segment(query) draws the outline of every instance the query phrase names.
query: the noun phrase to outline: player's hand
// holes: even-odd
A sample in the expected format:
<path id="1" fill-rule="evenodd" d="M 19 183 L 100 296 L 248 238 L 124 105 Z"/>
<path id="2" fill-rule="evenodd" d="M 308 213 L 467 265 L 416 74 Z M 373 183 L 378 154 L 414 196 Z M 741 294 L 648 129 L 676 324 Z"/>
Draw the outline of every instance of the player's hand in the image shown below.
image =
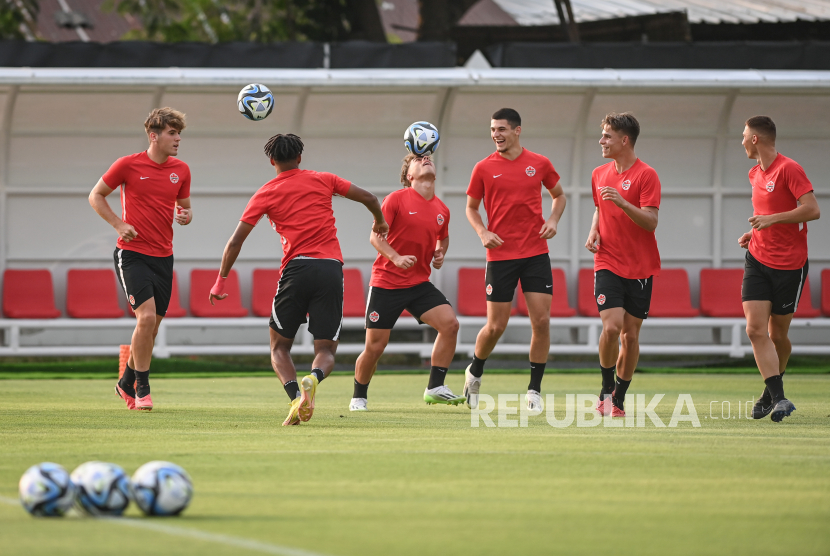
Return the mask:
<path id="1" fill-rule="evenodd" d="M 504 243 L 502 239 L 496 234 L 486 229 L 480 236 L 483 246 L 488 249 L 494 249 L 500 247 Z"/>
<path id="2" fill-rule="evenodd" d="M 405 269 L 409 269 L 417 262 L 417 258 L 415 256 L 403 255 L 399 255 L 391 260 L 398 268 Z"/>
<path id="3" fill-rule="evenodd" d="M 775 215 L 757 215 L 749 218 L 748 220 L 752 227 L 755 229 L 761 230 L 769 227 L 775 223 L 774 221 Z"/>
<path id="4" fill-rule="evenodd" d="M 216 281 L 214 285 L 210 290 L 209 299 L 211 305 L 215 306 L 214 299 L 218 300 L 222 300 L 228 297 L 229 293 L 223 293 L 224 291 L 226 280 L 228 278 L 218 275 Z"/>
<path id="5" fill-rule="evenodd" d="M 589 234 L 588 238 L 585 245 L 586 249 L 595 254 L 598 252 L 599 245 L 600 241 L 600 235 L 598 231 L 592 230 Z"/>
<path id="6" fill-rule="evenodd" d="M 373 232 L 379 236 L 384 237 L 388 234 L 389 230 L 388 223 L 384 220 L 379 223 L 376 221 L 373 222 L 373 226 L 372 228 Z"/>
<path id="7" fill-rule="evenodd" d="M 211 293 L 209 296 L 210 303 L 215 306 L 214 299 L 221 301 L 228 297 L 229 294 L 227 293 L 222 294 L 218 295 Z"/>
<path id="8" fill-rule="evenodd" d="M 556 235 L 557 231 L 557 223 L 550 220 L 546 220 L 539 232 L 541 239 L 547 240 L 552 238 Z"/>
<path id="9" fill-rule="evenodd" d="M 621 207 L 628 202 L 621 196 L 618 190 L 612 187 L 603 187 L 599 190 L 602 199 L 608 201 L 612 202 L 619 207 Z"/>
<path id="10" fill-rule="evenodd" d="M 189 224 L 192 220 L 192 209 L 182 207 L 177 205 L 176 208 L 175 220 L 178 224 L 183 225 Z"/>
<path id="11" fill-rule="evenodd" d="M 434 254 L 433 258 L 432 265 L 435 269 L 439 269 L 442 267 L 444 260 L 444 253 L 443 249 L 437 249 Z"/>
<path id="12" fill-rule="evenodd" d="M 137 232 L 133 226 L 122 221 L 117 227 L 116 229 L 120 237 L 124 243 L 128 243 L 138 235 Z"/>
<path id="13" fill-rule="evenodd" d="M 748 249 L 748 246 L 750 242 L 752 234 L 751 232 L 746 232 L 748 233 L 744 233 L 739 239 L 738 242 L 740 247 L 743 248 Z"/>

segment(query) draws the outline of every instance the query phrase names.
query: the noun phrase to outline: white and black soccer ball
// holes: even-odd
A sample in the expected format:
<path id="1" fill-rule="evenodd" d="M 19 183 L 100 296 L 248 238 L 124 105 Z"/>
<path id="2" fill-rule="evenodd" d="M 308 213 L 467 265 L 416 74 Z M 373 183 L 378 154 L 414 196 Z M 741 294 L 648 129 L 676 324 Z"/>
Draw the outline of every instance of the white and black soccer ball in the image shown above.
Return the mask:
<path id="1" fill-rule="evenodd" d="M 272 93 L 266 86 L 259 84 L 249 84 L 242 88 L 238 96 L 238 108 L 240 113 L 250 120 L 257 121 L 263 120 L 272 112 L 274 104 L 274 97 Z"/>
<path id="2" fill-rule="evenodd" d="M 405 146 L 409 152 L 418 156 L 433 155 L 436 151 L 440 142 L 440 138 L 439 133 L 436 127 L 430 123 L 421 121 L 411 124 L 406 130 L 404 136 L 404 142 Z"/>
<path id="3" fill-rule="evenodd" d="M 88 514 L 98 516 L 120 516 L 128 506 L 130 501 L 129 479 L 121 467 L 111 463 L 93 461 L 82 464 L 71 473 L 71 480 L 76 489 L 76 503 L 78 507 Z"/>
<path id="4" fill-rule="evenodd" d="M 179 515 L 189 504 L 193 495 L 192 479 L 182 467 L 172 463 L 163 461 L 152 461 L 141 466 L 132 476 L 130 485 L 135 502 L 146 515 L 163 516 Z"/>
<path id="5" fill-rule="evenodd" d="M 63 467 L 55 463 L 45 462 L 30 467 L 22 476 L 19 482 L 19 492 L 21 503 L 26 511 L 35 516 L 47 516 L 51 517 L 62 516 L 71 508 L 75 500 L 76 491 L 68 473 Z"/>

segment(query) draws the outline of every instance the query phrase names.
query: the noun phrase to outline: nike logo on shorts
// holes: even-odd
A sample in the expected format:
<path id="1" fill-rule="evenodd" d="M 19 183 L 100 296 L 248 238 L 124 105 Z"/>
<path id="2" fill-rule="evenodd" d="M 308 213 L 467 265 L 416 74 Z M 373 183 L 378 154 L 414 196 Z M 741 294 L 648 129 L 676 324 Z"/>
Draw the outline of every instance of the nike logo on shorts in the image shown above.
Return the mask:
<path id="1" fill-rule="evenodd" d="M 794 302 L 791 302 L 791 303 L 783 305 L 782 307 L 785 308 L 789 306 L 794 304 Z"/>
<path id="2" fill-rule="evenodd" d="M 547 285 L 546 288 L 552 288 L 552 285 Z"/>

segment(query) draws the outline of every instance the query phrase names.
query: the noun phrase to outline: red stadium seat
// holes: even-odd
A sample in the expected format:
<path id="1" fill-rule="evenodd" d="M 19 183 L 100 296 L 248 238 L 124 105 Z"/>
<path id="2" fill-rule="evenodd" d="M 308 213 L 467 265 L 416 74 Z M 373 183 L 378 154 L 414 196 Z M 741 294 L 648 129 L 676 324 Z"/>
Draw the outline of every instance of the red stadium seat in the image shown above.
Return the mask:
<path id="1" fill-rule="evenodd" d="M 117 283 L 114 269 L 70 269 L 67 274 L 66 302 L 68 316 L 75 318 L 116 318 L 124 316 L 124 311 L 120 308 L 118 298 L 123 290 L 121 285 Z"/>
<path id="2" fill-rule="evenodd" d="M 52 277 L 49 270 L 43 269 L 41 270 L 5 270 L 3 277 L 3 314 L 10 318 L 47 319 L 60 317 L 61 313 L 55 307 Z"/>
<path id="3" fill-rule="evenodd" d="M 209 293 L 215 282 L 218 273 L 216 269 L 193 269 L 191 273 L 190 286 L 190 311 L 195 317 L 227 318 L 244 317 L 248 315 L 248 311 L 242 306 L 238 276 L 235 270 L 231 270 L 226 280 L 225 291 L 229 296 L 221 301 L 214 301 L 215 305 L 211 305 L 209 298 Z"/>
<path id="4" fill-rule="evenodd" d="M 687 271 L 682 268 L 663 268 L 658 276 L 654 277 L 649 317 L 667 317 L 682 318 L 699 316 L 700 312 L 691 305 L 690 287 Z"/>
<path id="5" fill-rule="evenodd" d="M 186 316 L 186 310 L 180 306 L 180 297 L 176 272 L 174 270 L 173 275 L 171 297 L 165 318 L 180 318 Z M 129 316 L 135 316 L 134 312 L 129 304 L 127 304 L 127 308 Z"/>
<path id="6" fill-rule="evenodd" d="M 830 317 L 830 268 L 828 268 L 821 271 L 821 310 L 825 316 Z"/>
<path id="7" fill-rule="evenodd" d="M 273 303 L 280 277 L 280 269 L 255 269 L 252 274 L 252 311 L 254 315 L 261 317 L 267 317 L 271 315 Z"/>
<path id="8" fill-rule="evenodd" d="M 362 272 L 358 269 L 343 269 L 344 281 L 344 290 L 343 317 L 365 317 L 366 299 L 363 285 Z"/>
<path id="9" fill-rule="evenodd" d="M 457 307 L 459 315 L 470 316 L 487 316 L 485 284 L 485 268 L 460 268 L 458 274 L 457 293 Z"/>
<path id="10" fill-rule="evenodd" d="M 812 302 L 809 276 L 808 276 L 803 287 L 797 308 L 793 318 L 816 318 L 822 314 L 818 308 L 813 307 Z"/>
<path id="11" fill-rule="evenodd" d="M 594 272 L 592 268 L 583 268 L 579 270 L 578 278 L 577 307 L 580 314 L 584 316 L 597 317 L 599 314 L 594 297 Z"/>
<path id="12" fill-rule="evenodd" d="M 700 310 L 703 315 L 710 317 L 744 317 L 741 298 L 741 287 L 743 276 L 743 268 L 732 268 L 730 269 L 702 269 L 700 275 Z"/>
<path id="13" fill-rule="evenodd" d="M 550 317 L 570 317 L 576 315 L 576 310 L 570 307 L 568 302 L 567 287 L 567 283 L 564 271 L 559 268 L 552 268 L 553 281 L 552 290 L 552 301 L 550 313 Z M 528 316 L 528 310 L 525 298 L 522 292 L 521 284 L 519 286 L 517 300 L 517 311 L 519 315 Z"/>

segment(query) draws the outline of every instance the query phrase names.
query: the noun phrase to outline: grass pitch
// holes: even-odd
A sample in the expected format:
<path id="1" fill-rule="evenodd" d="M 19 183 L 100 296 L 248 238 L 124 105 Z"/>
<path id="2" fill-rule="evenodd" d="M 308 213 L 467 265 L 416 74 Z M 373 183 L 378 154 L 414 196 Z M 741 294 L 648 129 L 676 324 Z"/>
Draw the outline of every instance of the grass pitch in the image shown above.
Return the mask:
<path id="1" fill-rule="evenodd" d="M 377 375 L 370 387 L 370 413 L 348 413 L 352 378 L 334 375 L 320 385 L 314 419 L 298 427 L 279 427 L 288 409 L 286 396 L 276 378 L 153 379 L 154 412 L 128 412 L 112 392 L 111 380 L 5 380 L 0 383 L 0 540 L 3 555 L 70 554 L 291 554 L 295 555 L 554 554 L 748 554 L 827 554 L 830 543 L 830 375 L 786 375 L 786 392 L 799 409 L 782 423 L 723 418 L 728 400 L 735 418 L 738 404 L 756 397 L 762 386 L 758 375 L 637 375 L 629 392 L 629 407 L 637 394 L 666 393 L 656 412 L 668 424 L 678 394 L 692 394 L 701 428 L 682 422 L 677 427 L 613 428 L 550 427 L 543 416 L 531 417 L 527 428 L 471 428 L 469 409 L 426 405 L 421 401 L 426 375 Z M 134 505 L 128 511 L 129 519 L 107 520 L 87 518 L 33 519 L 16 503 L 18 478 L 28 466 L 41 461 L 56 461 L 69 470 L 92 458 L 119 463 L 129 474 L 146 461 L 163 458 L 184 466 L 193 477 L 196 494 L 190 508 L 180 518 L 140 518 Z M 548 394 L 596 393 L 599 376 L 548 374 L 543 385 Z M 484 375 L 482 394 L 524 393 L 527 375 Z M 450 374 L 447 385 L 460 392 L 462 377 Z"/>

